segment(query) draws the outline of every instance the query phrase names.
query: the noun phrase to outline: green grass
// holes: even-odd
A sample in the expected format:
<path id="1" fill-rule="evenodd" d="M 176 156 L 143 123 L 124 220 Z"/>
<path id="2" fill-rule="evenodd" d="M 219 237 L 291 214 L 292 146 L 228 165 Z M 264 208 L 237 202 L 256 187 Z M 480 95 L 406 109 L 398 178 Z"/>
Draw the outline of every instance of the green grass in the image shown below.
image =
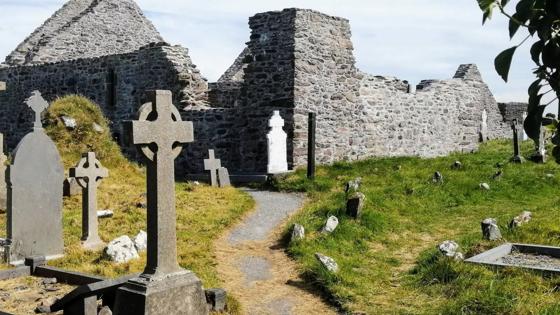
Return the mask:
<path id="1" fill-rule="evenodd" d="M 45 116 L 47 133 L 55 142 L 61 154 L 65 170 L 76 165 L 83 152 L 94 151 L 103 165 L 109 169 L 110 176 L 101 182 L 98 193 L 98 209 L 114 209 L 114 217 L 109 219 L 100 219 L 99 231 L 102 238 L 106 243 L 122 235 L 133 237 L 141 230 L 146 230 L 146 210 L 135 207 L 138 202 L 145 202 L 146 173 L 144 168 L 127 160 L 121 153 L 119 146 L 111 140 L 107 121 L 97 106 L 80 96 L 68 96 L 53 102 Z M 221 287 L 222 283 L 217 275 L 213 241 L 254 207 L 254 201 L 246 194 L 233 188 L 219 189 L 206 186 L 197 186 L 187 183 L 177 183 L 176 188 L 178 258 L 181 266 L 194 271 L 202 280 L 206 288 Z M 53 266 L 110 277 L 114 277 L 142 271 L 146 261 L 145 253 L 141 254 L 141 258 L 124 264 L 115 264 L 105 258 L 102 251 L 85 251 L 80 247 L 81 227 L 81 195 L 64 199 L 63 221 L 65 250 L 64 258 L 48 263 Z M 76 119 L 79 127 L 72 131 L 66 130 L 59 118 L 64 114 Z M 0 214 L 0 234 L 5 232 L 5 214 Z M 231 314 L 238 312 L 238 305 L 233 299 L 230 303 Z M 101 133 L 94 131 L 93 126 L 95 122 L 105 130 Z"/>
<path id="2" fill-rule="evenodd" d="M 342 162 L 318 169 L 315 182 L 305 179 L 305 170 L 299 170 L 294 174 L 278 180 L 274 185 L 279 190 L 308 192 L 309 200 L 301 213 L 292 219 L 292 223 L 303 224 L 307 232 L 306 239 L 289 245 L 289 253 L 301 263 L 303 273 L 321 287 L 346 311 L 370 314 L 560 314 L 559 278 L 517 269 L 491 269 L 450 260 L 440 256 L 435 247 L 444 240 L 456 240 L 465 254 L 469 257 L 502 243 L 481 240 L 480 221 L 488 217 L 497 218 L 505 241 L 560 246 L 560 166 L 553 161 L 543 165 L 528 163 L 517 165 L 507 163 L 512 151 L 510 141 L 484 143 L 479 152 L 471 154 L 455 154 L 448 157 L 432 159 L 408 158 L 384 158 L 351 163 Z M 345 204 L 344 183 L 358 176 L 363 177 L 362 190 L 367 197 L 363 215 L 360 220 L 354 220 L 344 215 Z M 335 258 L 342 270 L 335 275 L 325 272 L 313 256 L 316 251 Z M 533 211 L 533 222 L 516 230 L 508 230 L 507 225 L 512 218 L 525 210 Z M 338 216 L 341 224 L 330 236 L 318 232 L 330 214 Z M 501 180 L 493 180 L 492 175 L 498 170 L 495 163 L 502 163 L 504 175 Z M 431 179 L 435 171 L 440 171 L 444 177 L 444 184 L 434 184 Z M 463 163 L 463 170 L 452 170 L 451 166 L 456 159 Z M 492 187 L 489 192 L 479 188 L 480 182 L 486 182 Z M 523 152 L 530 154 L 532 143 L 524 143 Z M 555 178 L 548 178 L 545 174 L 555 174 Z"/>

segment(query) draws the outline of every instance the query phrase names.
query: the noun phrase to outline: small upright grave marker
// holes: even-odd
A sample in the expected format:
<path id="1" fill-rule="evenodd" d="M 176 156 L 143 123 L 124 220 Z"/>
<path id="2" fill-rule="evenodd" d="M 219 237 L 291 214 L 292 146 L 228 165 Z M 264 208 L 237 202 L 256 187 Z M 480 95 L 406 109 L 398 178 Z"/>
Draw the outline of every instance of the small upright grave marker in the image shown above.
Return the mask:
<path id="1" fill-rule="evenodd" d="M 284 120 L 281 116 L 279 110 L 275 110 L 269 121 L 270 132 L 267 134 L 268 144 L 268 165 L 267 170 L 269 174 L 273 174 L 284 173 L 288 171 L 287 156 L 287 141 L 286 143 L 287 135 L 283 130 Z"/>
<path id="2" fill-rule="evenodd" d="M 7 237 L 10 242 L 9 255 L 9 262 L 18 262 L 29 256 L 44 256 L 48 258 L 60 257 L 63 253 L 62 212 L 62 184 L 64 177 L 64 173 L 59 153 L 55 145 L 43 130 L 40 115 L 48 107 L 48 103 L 44 100 L 38 91 L 34 91 L 26 103 L 35 112 L 35 119 L 33 131 L 25 136 L 18 145 L 14 153 L 13 164 L 9 166 L 8 174 L 8 208 Z"/>
<path id="3" fill-rule="evenodd" d="M 174 161 L 182 150 L 182 145 L 194 141 L 192 122 L 183 122 L 177 109 L 172 103 L 171 91 L 152 91 L 150 95 L 151 102 L 143 105 L 139 111 L 139 120 L 131 122 L 128 126 L 131 134 L 130 138 L 145 158 L 147 170 L 147 263 L 144 271 L 140 276 L 129 281 L 117 291 L 115 315 L 139 315 L 208 314 L 205 295 L 200 281 L 195 274 L 180 267 L 177 258 L 176 214 L 175 202 Z"/>
<path id="4" fill-rule="evenodd" d="M 531 158 L 534 162 L 541 163 L 546 163 L 547 159 L 546 153 L 546 144 L 547 130 L 545 126 L 541 126 L 540 128 L 539 139 L 535 148 L 535 152 L 531 157 Z"/>
<path id="5" fill-rule="evenodd" d="M 513 131 L 513 136 L 514 156 L 510 160 L 514 163 L 523 163 L 524 159 L 521 155 L 520 150 L 521 152 L 520 146 L 519 135 L 518 126 L 518 122 L 515 118 L 512 122 L 511 127 Z"/>
<path id="6" fill-rule="evenodd" d="M 206 171 L 210 171 L 210 175 L 211 183 L 212 186 L 218 186 L 217 173 L 217 172 L 221 167 L 221 161 L 220 159 L 216 159 L 214 150 L 209 150 L 209 158 L 204 160 L 204 167 Z"/>
<path id="7" fill-rule="evenodd" d="M 4 153 L 3 144 L 3 134 L 0 133 L 0 210 L 6 210 L 7 208 L 7 190 L 5 178 L 6 166 L 7 157 Z"/>
<path id="8" fill-rule="evenodd" d="M 228 169 L 224 167 L 220 167 L 218 171 L 219 188 L 220 187 L 222 188 L 231 186 L 231 183 Z"/>
<path id="9" fill-rule="evenodd" d="M 97 204 L 97 194 L 98 182 L 102 179 L 108 177 L 109 174 L 107 169 L 103 167 L 96 157 L 94 152 L 87 152 L 81 159 L 75 168 L 70 168 L 70 177 L 75 178 L 77 182 L 82 188 L 82 246 L 87 249 L 94 249 L 104 245 L 99 236 L 98 231 Z"/>

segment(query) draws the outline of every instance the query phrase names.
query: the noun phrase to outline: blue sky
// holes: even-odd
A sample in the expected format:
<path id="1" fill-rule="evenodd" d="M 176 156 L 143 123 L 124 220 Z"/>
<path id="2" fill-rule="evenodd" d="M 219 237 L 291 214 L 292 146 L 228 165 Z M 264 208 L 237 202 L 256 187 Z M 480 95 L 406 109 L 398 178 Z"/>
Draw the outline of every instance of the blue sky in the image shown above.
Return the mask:
<path id="1" fill-rule="evenodd" d="M 518 51 L 511 71 L 509 83 L 504 83 L 494 71 L 493 58 L 502 50 L 520 42 L 521 38 L 509 40 L 506 20 L 497 14 L 486 26 L 481 26 L 481 14 L 475 0 L 278 0 L 274 1 L 258 0 L 209 0 L 203 1 L 181 0 L 137 0 L 137 2 L 168 42 L 189 48 L 192 59 L 210 81 L 216 80 L 230 65 L 244 46 L 249 37 L 248 18 L 256 13 L 292 7 L 308 8 L 347 18 L 351 21 L 356 55 L 359 69 L 372 74 L 390 75 L 416 83 L 423 79 L 442 79 L 451 77 L 461 63 L 476 63 L 498 101 L 527 101 L 526 90 L 533 78 L 531 72 L 533 66 L 528 53 L 529 45 Z M 66 0 L 0 0 L 0 59 L 7 55 L 30 33 L 63 4 Z"/>

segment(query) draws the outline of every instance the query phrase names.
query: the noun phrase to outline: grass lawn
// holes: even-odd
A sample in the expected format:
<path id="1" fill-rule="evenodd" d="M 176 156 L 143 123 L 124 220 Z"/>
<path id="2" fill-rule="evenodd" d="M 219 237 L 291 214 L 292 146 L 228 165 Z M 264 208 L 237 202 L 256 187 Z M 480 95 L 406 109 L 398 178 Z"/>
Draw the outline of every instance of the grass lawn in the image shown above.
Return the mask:
<path id="1" fill-rule="evenodd" d="M 540 165 L 529 162 L 519 165 L 507 163 L 512 151 L 510 141 L 484 143 L 479 152 L 471 154 L 455 154 L 448 157 L 432 159 L 408 158 L 384 158 L 351 163 L 345 162 L 319 168 L 315 182 L 307 181 L 304 169 L 274 183 L 279 190 L 308 192 L 309 199 L 303 211 L 292 219 L 292 223 L 301 223 L 306 229 L 306 239 L 289 245 L 289 252 L 300 264 L 304 274 L 319 285 L 346 311 L 367 314 L 560 314 L 560 278 L 518 269 L 493 269 L 453 261 L 440 255 L 435 247 L 444 240 L 456 240 L 461 246 L 461 251 L 469 257 L 507 241 L 560 246 L 560 166 L 553 161 Z M 363 215 L 360 220 L 352 220 L 344 214 L 345 202 L 344 183 L 359 176 L 363 177 L 362 190 L 367 197 Z M 497 218 L 505 241 L 495 242 L 482 241 L 479 221 L 488 217 Z M 333 257 L 342 269 L 335 275 L 330 274 L 321 267 L 313 255 L 317 252 Z M 524 210 L 533 211 L 533 219 L 529 224 L 512 231 L 507 228 L 509 221 Z M 338 216 L 341 224 L 330 236 L 318 232 L 330 214 Z M 434 171 L 440 171 L 444 177 L 444 184 L 434 184 L 431 179 Z M 491 178 L 497 170 L 496 163 L 503 163 L 503 176 L 499 181 Z M 464 167 L 459 170 L 451 170 L 454 160 L 460 160 Z M 523 151 L 528 155 L 531 151 L 532 143 L 523 143 Z M 478 187 L 481 182 L 489 183 L 491 190 L 485 191 Z M 555 174 L 552 179 L 546 174 Z"/>
<path id="2" fill-rule="evenodd" d="M 135 206 L 140 202 L 145 202 L 146 179 L 144 168 L 130 162 L 123 157 L 118 146 L 111 140 L 107 123 L 98 108 L 83 98 L 73 96 L 64 98 L 52 104 L 45 118 L 48 123 L 46 129 L 50 137 L 55 141 L 62 156 L 65 170 L 76 165 L 83 152 L 94 151 L 101 162 L 110 172 L 109 177 L 101 182 L 98 193 L 98 209 L 113 209 L 115 214 L 113 218 L 100 219 L 99 231 L 102 239 L 106 242 L 123 235 L 133 237 L 141 230 L 146 230 L 146 210 Z M 246 194 L 233 188 L 221 189 L 178 182 L 176 186 L 177 229 L 179 262 L 182 267 L 192 270 L 201 278 L 206 288 L 221 287 L 222 283 L 217 277 L 215 257 L 213 253 L 213 240 L 218 238 L 223 231 L 239 220 L 243 215 L 254 207 L 254 201 Z M 80 247 L 81 227 L 81 195 L 64 199 L 63 221 L 65 250 L 65 257 L 48 264 L 72 270 L 113 277 L 142 271 L 145 264 L 145 252 L 140 259 L 123 264 L 115 264 L 105 258 L 102 251 L 85 251 Z M 73 131 L 67 131 L 57 117 L 64 114 L 74 118 L 78 121 L 78 128 Z M 5 214 L 0 214 L 0 236 L 5 233 Z M 101 133 L 94 132 L 93 123 L 99 124 L 105 130 Z M 233 300 L 231 305 L 234 313 L 237 306 Z"/>

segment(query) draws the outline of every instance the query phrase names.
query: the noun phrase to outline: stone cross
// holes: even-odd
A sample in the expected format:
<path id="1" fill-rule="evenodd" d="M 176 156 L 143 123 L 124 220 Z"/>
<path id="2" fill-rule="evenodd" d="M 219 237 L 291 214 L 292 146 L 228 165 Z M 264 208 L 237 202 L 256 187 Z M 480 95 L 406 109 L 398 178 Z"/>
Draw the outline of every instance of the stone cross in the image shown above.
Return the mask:
<path id="1" fill-rule="evenodd" d="M 221 167 L 221 160 L 215 158 L 215 154 L 214 150 L 209 150 L 209 158 L 204 160 L 204 167 L 206 171 L 210 171 L 211 179 L 211 185 L 214 186 L 218 186 L 217 176 L 217 172 Z"/>
<path id="2" fill-rule="evenodd" d="M 48 108 L 48 104 L 46 100 L 43 99 L 40 92 L 36 91 L 33 91 L 31 97 L 28 98 L 26 102 L 30 108 L 34 111 L 35 116 L 34 125 L 34 129 L 42 129 L 41 117 L 41 113 Z"/>
<path id="3" fill-rule="evenodd" d="M 75 178 L 77 182 L 82 188 L 82 246 L 87 249 L 95 249 L 103 245 L 98 233 L 97 204 L 97 190 L 99 181 L 104 178 L 108 177 L 109 173 L 107 169 L 103 167 L 97 159 L 94 152 L 89 152 L 82 155 L 82 158 L 75 168 L 71 168 L 69 172 L 71 178 Z"/>
<path id="4" fill-rule="evenodd" d="M 267 172 L 270 174 L 284 173 L 288 171 L 287 156 L 287 141 L 286 143 L 287 135 L 283 130 L 284 120 L 280 115 L 280 111 L 276 110 L 273 114 L 269 121 L 270 132 L 267 134 L 268 146 L 268 159 Z"/>
<path id="5" fill-rule="evenodd" d="M 517 163 L 521 163 L 523 162 L 523 158 L 520 153 L 519 133 L 518 132 L 518 123 L 517 119 L 513 119 L 512 122 L 511 127 L 513 131 L 513 137 L 514 155 L 511 160 L 512 162 Z"/>
<path id="6" fill-rule="evenodd" d="M 179 267 L 177 260 L 176 229 L 175 187 L 174 160 L 180 154 L 183 144 L 194 142 L 193 126 L 192 122 L 183 122 L 177 109 L 172 103 L 172 92 L 159 90 L 149 92 L 151 102 L 143 105 L 139 111 L 139 120 L 131 122 L 132 143 L 138 147 L 146 159 L 147 167 L 147 264 L 142 276 L 153 277 L 160 277 L 183 270 Z"/>

